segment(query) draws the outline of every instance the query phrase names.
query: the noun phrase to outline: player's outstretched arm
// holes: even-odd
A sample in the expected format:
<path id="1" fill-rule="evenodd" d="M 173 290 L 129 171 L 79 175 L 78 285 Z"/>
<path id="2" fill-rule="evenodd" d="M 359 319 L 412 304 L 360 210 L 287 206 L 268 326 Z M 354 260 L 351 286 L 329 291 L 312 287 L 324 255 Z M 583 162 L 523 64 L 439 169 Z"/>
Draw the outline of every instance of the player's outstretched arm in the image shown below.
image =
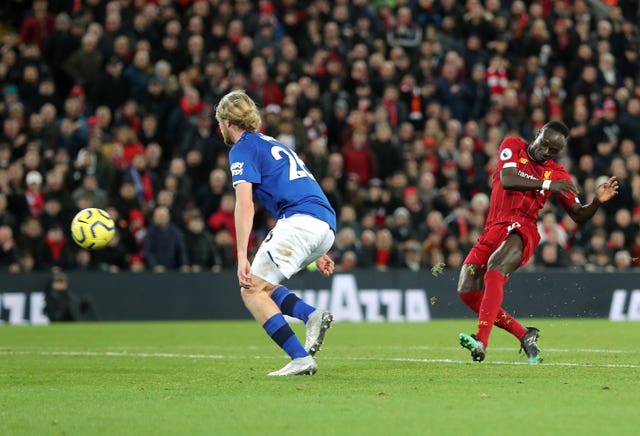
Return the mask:
<path id="1" fill-rule="evenodd" d="M 568 198 L 572 196 L 578 196 L 578 190 L 572 182 L 567 180 L 556 180 L 552 181 L 548 180 L 531 179 L 518 175 L 518 169 L 513 167 L 509 167 L 507 168 L 503 168 L 500 173 L 500 180 L 503 188 L 507 190 L 526 191 L 532 191 L 544 189 L 548 190 L 556 194 L 562 195 Z M 545 187 L 545 181 L 549 185 Z"/>
<path id="2" fill-rule="evenodd" d="M 592 202 L 586 205 L 582 206 L 578 204 L 572 204 L 567 210 L 568 213 L 575 222 L 581 225 L 587 222 L 595 213 L 602 203 L 604 203 L 610 200 L 618 194 L 618 182 L 616 176 L 610 178 L 604 183 L 598 186 L 595 192 L 595 196 Z"/>

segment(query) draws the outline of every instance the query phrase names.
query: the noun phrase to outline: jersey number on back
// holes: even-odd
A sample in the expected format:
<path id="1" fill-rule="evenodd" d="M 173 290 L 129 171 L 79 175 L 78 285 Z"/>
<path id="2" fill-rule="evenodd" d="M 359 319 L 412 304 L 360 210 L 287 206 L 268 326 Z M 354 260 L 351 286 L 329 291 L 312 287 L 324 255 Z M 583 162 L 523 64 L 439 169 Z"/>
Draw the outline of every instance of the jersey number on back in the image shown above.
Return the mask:
<path id="1" fill-rule="evenodd" d="M 315 180 L 313 176 L 307 169 L 304 164 L 298 156 L 290 150 L 285 148 L 281 146 L 273 146 L 271 149 L 271 153 L 275 160 L 280 160 L 285 157 L 287 157 L 289 162 L 289 181 L 301 178 L 308 177 Z"/>

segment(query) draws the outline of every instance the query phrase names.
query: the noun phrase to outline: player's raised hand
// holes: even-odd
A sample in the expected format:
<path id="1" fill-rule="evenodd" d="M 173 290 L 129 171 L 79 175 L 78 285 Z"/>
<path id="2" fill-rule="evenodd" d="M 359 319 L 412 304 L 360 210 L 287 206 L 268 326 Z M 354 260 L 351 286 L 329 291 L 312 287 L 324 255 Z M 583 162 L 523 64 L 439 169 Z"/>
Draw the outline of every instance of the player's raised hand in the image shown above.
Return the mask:
<path id="1" fill-rule="evenodd" d="M 334 272 L 335 268 L 335 264 L 333 260 L 329 256 L 325 254 L 316 260 L 316 265 L 319 271 L 325 276 L 329 276 Z"/>
<path id="2" fill-rule="evenodd" d="M 571 198 L 571 194 L 575 197 L 579 196 L 578 190 L 574 184 L 570 181 L 566 180 L 555 180 L 550 183 L 549 189 L 551 192 L 562 195 L 566 198 Z"/>
<path id="3" fill-rule="evenodd" d="M 601 202 L 605 202 L 609 200 L 618 194 L 618 186 L 619 186 L 617 178 L 614 176 L 609 178 L 606 182 L 600 185 L 596 189 L 596 195 L 597 199 Z"/>

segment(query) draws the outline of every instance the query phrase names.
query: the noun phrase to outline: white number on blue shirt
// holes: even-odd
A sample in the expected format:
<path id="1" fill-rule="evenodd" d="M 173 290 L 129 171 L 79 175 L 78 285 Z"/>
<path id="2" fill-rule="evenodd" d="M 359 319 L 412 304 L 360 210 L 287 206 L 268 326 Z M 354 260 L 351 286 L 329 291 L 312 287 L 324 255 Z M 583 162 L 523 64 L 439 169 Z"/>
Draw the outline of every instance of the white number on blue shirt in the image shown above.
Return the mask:
<path id="1" fill-rule="evenodd" d="M 293 180 L 305 177 L 308 177 L 315 180 L 313 176 L 306 168 L 304 164 L 297 155 L 288 149 L 278 145 L 271 148 L 271 153 L 275 160 L 279 160 L 286 156 L 289 161 L 289 180 Z"/>

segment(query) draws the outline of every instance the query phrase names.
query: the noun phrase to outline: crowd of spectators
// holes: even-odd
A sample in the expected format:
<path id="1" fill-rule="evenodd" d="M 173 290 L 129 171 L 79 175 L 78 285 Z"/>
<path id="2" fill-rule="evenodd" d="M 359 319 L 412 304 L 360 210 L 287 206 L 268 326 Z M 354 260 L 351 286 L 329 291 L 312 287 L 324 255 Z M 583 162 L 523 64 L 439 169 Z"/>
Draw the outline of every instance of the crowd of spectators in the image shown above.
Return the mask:
<path id="1" fill-rule="evenodd" d="M 234 203 L 227 154 L 211 111 L 220 97 L 232 89 L 246 89 L 261 107 L 265 132 L 295 150 L 308 165 L 338 213 L 338 231 L 332 254 L 340 271 L 362 268 L 425 270 L 442 263 L 457 268 L 483 228 L 499 144 L 506 135 L 518 135 L 530 140 L 547 120 L 563 120 L 571 129 L 570 145 L 560 161 L 574 177 L 585 203 L 591 200 L 596 185 L 611 174 L 618 177 L 621 194 L 603 207 L 588 224 L 579 229 L 555 202 L 548 205 L 538 224 L 543 239 L 530 266 L 622 270 L 640 266 L 640 39 L 637 1 L 557 0 L 258 0 L 7 0 L 0 11 L 0 269 L 12 272 L 59 269 L 220 271 L 234 268 Z M 89 206 L 106 209 L 117 222 L 117 235 L 104 251 L 86 252 L 71 242 L 68 223 L 76 212 Z M 274 221 L 266 212 L 258 210 L 251 246 L 256 248 Z"/>

